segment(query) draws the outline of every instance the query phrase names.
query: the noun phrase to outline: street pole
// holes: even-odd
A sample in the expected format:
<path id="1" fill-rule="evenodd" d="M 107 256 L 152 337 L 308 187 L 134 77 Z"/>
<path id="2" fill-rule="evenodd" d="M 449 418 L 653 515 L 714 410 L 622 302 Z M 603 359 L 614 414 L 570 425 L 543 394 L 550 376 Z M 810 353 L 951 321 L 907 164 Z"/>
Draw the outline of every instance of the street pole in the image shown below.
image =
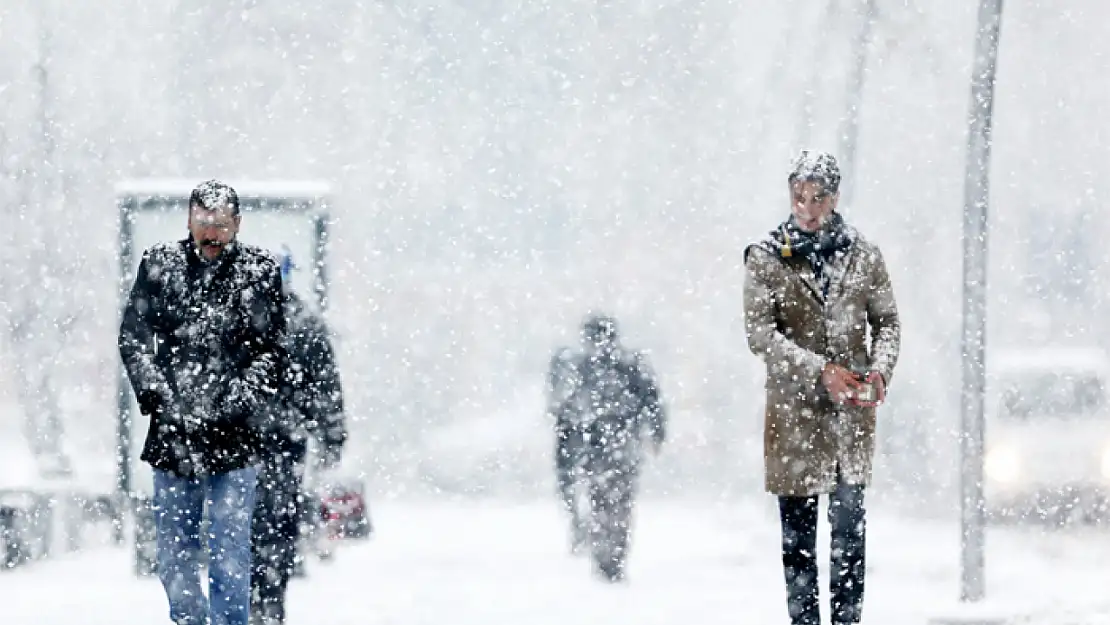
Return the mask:
<path id="1" fill-rule="evenodd" d="M 979 602 L 985 597 L 985 531 L 983 483 L 984 411 L 986 382 L 985 361 L 989 179 L 993 101 L 1002 6 L 1002 0 L 979 0 L 978 29 L 973 61 L 965 187 L 963 287 L 964 302 L 963 319 L 961 439 L 961 602 Z"/>

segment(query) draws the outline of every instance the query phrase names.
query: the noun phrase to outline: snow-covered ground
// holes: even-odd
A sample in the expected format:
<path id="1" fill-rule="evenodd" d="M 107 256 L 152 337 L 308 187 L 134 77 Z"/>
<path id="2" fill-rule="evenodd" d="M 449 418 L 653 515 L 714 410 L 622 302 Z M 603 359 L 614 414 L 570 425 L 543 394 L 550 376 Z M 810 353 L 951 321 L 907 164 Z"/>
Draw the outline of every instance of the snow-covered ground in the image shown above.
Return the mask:
<path id="1" fill-rule="evenodd" d="M 375 509 L 376 536 L 370 541 L 347 546 L 330 565 L 312 561 L 309 577 L 295 581 L 290 593 L 290 623 L 330 625 L 406 624 L 561 625 L 667 624 L 786 623 L 781 575 L 777 558 L 777 528 L 769 506 L 650 501 L 640 507 L 629 582 L 621 586 L 604 585 L 592 577 L 586 560 L 567 553 L 563 521 L 554 504 L 435 503 L 385 502 Z M 992 529 L 988 536 L 988 593 L 991 603 L 1033 618 L 1020 622 L 1083 625 L 1110 622 L 1110 530 Z M 167 622 L 165 604 L 158 582 L 132 578 L 126 550 L 97 545 L 84 553 L 0 574 L 0 607 L 5 625 L 145 625 Z M 956 604 L 958 578 L 958 530 L 952 523 L 910 521 L 874 509 L 869 522 L 869 573 L 865 622 L 916 625 Z M 820 546 L 822 560 L 827 557 L 827 541 Z"/>

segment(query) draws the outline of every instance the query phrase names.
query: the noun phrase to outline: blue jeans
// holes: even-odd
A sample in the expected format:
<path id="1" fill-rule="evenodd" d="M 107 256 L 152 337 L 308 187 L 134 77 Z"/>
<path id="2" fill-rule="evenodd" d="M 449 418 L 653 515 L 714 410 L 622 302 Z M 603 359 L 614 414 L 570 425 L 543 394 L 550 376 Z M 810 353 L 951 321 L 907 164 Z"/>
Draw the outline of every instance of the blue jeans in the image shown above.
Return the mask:
<path id="1" fill-rule="evenodd" d="M 168 598 L 171 621 L 177 625 L 249 625 L 251 553 L 251 525 L 258 468 L 252 467 L 226 473 L 196 478 L 184 478 L 158 470 L 154 471 L 154 512 L 156 521 L 158 574 Z M 201 578 L 201 521 L 206 505 L 208 510 L 208 597 L 204 596 Z"/>

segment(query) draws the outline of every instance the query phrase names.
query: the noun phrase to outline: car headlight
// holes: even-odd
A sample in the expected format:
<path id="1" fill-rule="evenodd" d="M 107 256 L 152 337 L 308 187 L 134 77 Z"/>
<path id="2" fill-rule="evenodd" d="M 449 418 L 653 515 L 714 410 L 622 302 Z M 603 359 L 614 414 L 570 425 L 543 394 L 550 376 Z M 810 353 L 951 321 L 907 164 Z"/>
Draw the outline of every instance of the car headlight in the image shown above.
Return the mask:
<path id="1" fill-rule="evenodd" d="M 988 478 L 996 482 L 1009 483 L 1016 481 L 1020 475 L 1021 463 L 1021 458 L 1017 449 L 1011 446 L 992 447 L 987 453 L 984 462 L 984 470 Z M 1110 460 L 1110 456 L 1106 456 L 1103 464 L 1104 474 L 1110 467 L 1105 460 Z"/>

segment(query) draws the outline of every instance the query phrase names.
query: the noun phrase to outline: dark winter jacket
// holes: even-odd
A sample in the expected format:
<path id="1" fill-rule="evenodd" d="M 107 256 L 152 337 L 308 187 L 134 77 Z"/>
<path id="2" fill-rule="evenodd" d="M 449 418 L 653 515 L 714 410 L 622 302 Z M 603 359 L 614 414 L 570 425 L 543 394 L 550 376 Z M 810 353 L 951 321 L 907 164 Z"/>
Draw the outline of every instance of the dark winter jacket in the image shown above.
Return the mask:
<path id="1" fill-rule="evenodd" d="M 287 323 L 285 350 L 289 359 L 289 366 L 285 369 L 279 389 L 272 405 L 275 415 L 265 433 L 264 442 L 268 450 L 291 456 L 297 463 L 304 458 L 307 448 L 304 434 L 311 434 L 318 440 L 325 454 L 339 455 L 347 438 L 342 388 L 338 367 L 327 326 L 321 318 L 308 309 L 297 295 L 291 292 L 286 295 L 285 316 Z"/>
<path id="2" fill-rule="evenodd" d="M 650 436 L 656 444 L 663 444 L 666 433 L 666 415 L 655 376 L 644 354 L 617 349 L 608 352 L 574 354 L 564 351 L 553 359 L 549 383 L 551 394 L 549 413 L 554 416 L 557 436 L 561 444 L 583 445 L 581 452 L 605 464 L 637 465 L 642 455 L 643 436 Z"/>
<path id="3" fill-rule="evenodd" d="M 347 438 L 342 391 L 337 364 L 326 324 L 319 316 L 309 311 L 295 293 L 288 292 L 284 307 L 287 324 L 285 347 L 290 363 L 284 370 L 278 392 L 270 404 L 274 414 L 263 433 L 264 461 L 258 482 L 252 529 L 252 543 L 255 547 L 256 569 L 268 576 L 267 569 L 275 562 L 259 561 L 259 557 L 266 549 L 259 546 L 280 545 L 279 558 L 295 552 L 287 546 L 295 543 L 299 535 L 299 524 L 305 505 L 302 501 L 302 482 L 300 466 L 307 455 L 306 433 L 315 436 L 320 443 L 323 455 L 338 459 Z"/>
<path id="4" fill-rule="evenodd" d="M 547 382 L 547 411 L 557 428 L 564 427 L 574 419 L 577 409 L 573 402 L 574 396 L 579 385 L 578 372 L 581 356 L 575 353 L 570 348 L 562 347 L 555 352 L 549 363 Z"/>
<path id="5" fill-rule="evenodd" d="M 265 408 L 275 395 L 286 358 L 283 345 L 286 324 L 278 262 L 262 249 L 236 242 L 212 262 L 199 257 L 191 240 L 156 245 L 144 252 L 122 319 L 118 346 L 141 411 L 151 419 L 141 457 L 153 467 L 185 476 L 222 473 L 258 463 L 260 436 L 269 413 Z"/>

